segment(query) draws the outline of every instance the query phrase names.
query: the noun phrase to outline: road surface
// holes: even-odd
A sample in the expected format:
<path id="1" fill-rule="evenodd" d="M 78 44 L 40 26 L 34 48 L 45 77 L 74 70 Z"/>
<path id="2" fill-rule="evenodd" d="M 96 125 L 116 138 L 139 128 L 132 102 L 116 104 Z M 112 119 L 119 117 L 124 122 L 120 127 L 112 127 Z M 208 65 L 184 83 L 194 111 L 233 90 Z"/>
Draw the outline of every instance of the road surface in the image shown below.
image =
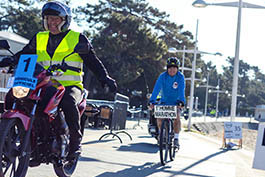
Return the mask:
<path id="1" fill-rule="evenodd" d="M 82 143 L 83 151 L 79 161 L 77 169 L 74 174 L 73 177 L 154 177 L 172 177 L 176 176 L 181 177 L 252 177 L 265 177 L 265 171 L 253 169 L 252 167 L 254 152 L 241 149 L 228 150 L 220 148 L 223 141 L 203 136 L 197 133 L 182 131 L 180 135 L 180 143 L 181 147 L 179 151 L 176 155 L 176 160 L 161 167 L 159 156 L 159 150 L 156 144 L 156 140 L 150 137 L 147 131 L 146 121 L 139 122 L 142 128 L 131 129 L 138 122 L 132 121 L 126 121 L 126 130 L 132 137 L 132 142 L 126 134 L 119 134 L 123 142 L 122 145 L 118 139 L 111 136 L 100 141 L 98 139 L 105 133 L 109 132 L 109 130 L 104 130 L 86 129 Z M 42 164 L 41 166 L 33 168 L 29 168 L 27 177 L 56 177 L 51 165 Z"/>

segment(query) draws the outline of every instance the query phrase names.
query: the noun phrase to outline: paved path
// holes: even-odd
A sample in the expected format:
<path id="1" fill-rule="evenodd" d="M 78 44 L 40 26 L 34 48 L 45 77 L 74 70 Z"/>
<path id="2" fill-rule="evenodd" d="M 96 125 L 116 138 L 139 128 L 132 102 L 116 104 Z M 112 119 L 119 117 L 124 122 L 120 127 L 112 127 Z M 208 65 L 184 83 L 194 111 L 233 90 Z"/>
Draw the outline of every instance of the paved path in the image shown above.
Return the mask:
<path id="1" fill-rule="evenodd" d="M 182 131 L 180 138 L 181 150 L 177 153 L 175 161 L 169 163 L 165 166 L 161 166 L 159 156 L 159 151 L 154 138 L 151 138 L 147 132 L 145 120 L 139 123 L 144 128 L 136 127 L 136 129 L 131 129 L 136 122 L 127 120 L 126 125 L 128 128 L 127 132 L 133 137 L 132 142 L 126 134 L 120 134 L 123 141 L 122 145 L 116 138 L 109 137 L 98 142 L 100 136 L 109 131 L 107 130 L 102 130 L 86 129 L 83 141 L 83 151 L 76 171 L 73 176 L 74 177 L 154 177 L 173 177 L 173 176 L 188 177 L 265 177 L 265 171 L 252 169 L 252 163 L 254 155 L 254 152 L 243 150 L 245 149 L 235 150 L 226 150 L 220 149 L 221 145 L 221 140 L 217 141 L 195 133 Z M 56 176 L 51 165 L 46 165 L 44 164 L 39 167 L 29 169 L 27 177 L 51 177 Z"/>

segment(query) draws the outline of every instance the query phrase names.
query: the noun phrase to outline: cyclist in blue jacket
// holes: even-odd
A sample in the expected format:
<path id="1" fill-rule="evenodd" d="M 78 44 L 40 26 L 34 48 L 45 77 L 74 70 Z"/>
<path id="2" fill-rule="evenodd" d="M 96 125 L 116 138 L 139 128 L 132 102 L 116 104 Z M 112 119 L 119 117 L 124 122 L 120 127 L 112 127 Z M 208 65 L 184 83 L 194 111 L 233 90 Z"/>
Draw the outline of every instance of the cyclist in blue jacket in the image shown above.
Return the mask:
<path id="1" fill-rule="evenodd" d="M 184 107 L 185 101 L 185 81 L 184 76 L 179 70 L 180 63 L 178 59 L 175 57 L 169 57 L 167 61 L 167 71 L 163 72 L 158 78 L 154 87 L 151 98 L 150 97 L 151 108 L 153 108 L 153 105 L 156 101 L 157 97 L 160 92 L 161 95 L 160 104 L 167 105 L 176 105 L 180 107 Z M 179 147 L 179 133 L 181 129 L 180 112 L 179 110 L 177 116 L 177 119 L 174 120 L 174 130 L 175 134 L 174 139 L 174 145 L 175 147 Z M 162 121 L 161 119 L 157 119 L 157 124 L 160 131 Z"/>

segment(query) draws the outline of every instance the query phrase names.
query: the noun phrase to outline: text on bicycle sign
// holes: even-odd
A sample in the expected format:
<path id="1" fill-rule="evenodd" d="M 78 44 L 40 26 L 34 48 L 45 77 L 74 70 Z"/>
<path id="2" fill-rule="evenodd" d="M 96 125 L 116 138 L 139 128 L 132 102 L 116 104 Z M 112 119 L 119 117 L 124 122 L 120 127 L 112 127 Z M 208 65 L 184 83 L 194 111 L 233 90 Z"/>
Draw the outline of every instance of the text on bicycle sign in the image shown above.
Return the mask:
<path id="1" fill-rule="evenodd" d="M 154 110 L 155 119 L 156 118 L 168 118 L 175 119 L 177 116 L 177 106 L 165 105 L 155 105 Z"/>

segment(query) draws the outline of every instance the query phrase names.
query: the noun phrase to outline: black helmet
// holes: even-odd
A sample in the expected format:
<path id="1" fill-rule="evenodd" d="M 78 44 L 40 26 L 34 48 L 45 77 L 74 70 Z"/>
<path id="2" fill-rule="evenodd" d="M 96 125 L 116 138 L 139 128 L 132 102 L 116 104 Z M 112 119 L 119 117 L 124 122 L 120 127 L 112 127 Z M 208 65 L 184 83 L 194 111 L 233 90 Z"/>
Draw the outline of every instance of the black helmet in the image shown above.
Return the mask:
<path id="1" fill-rule="evenodd" d="M 62 23 L 58 26 L 60 31 L 64 31 L 68 30 L 69 26 L 70 26 L 71 18 L 71 11 L 70 7 L 60 2 L 56 1 L 50 1 L 52 2 L 48 2 L 43 6 L 42 11 L 43 27 L 44 25 L 45 30 L 48 30 L 47 20 L 45 17 L 45 16 L 50 15 L 59 16 L 63 19 Z"/>
<path id="2" fill-rule="evenodd" d="M 167 59 L 167 68 L 174 66 L 178 68 L 179 68 L 180 64 L 179 60 L 175 57 L 171 57 Z"/>

